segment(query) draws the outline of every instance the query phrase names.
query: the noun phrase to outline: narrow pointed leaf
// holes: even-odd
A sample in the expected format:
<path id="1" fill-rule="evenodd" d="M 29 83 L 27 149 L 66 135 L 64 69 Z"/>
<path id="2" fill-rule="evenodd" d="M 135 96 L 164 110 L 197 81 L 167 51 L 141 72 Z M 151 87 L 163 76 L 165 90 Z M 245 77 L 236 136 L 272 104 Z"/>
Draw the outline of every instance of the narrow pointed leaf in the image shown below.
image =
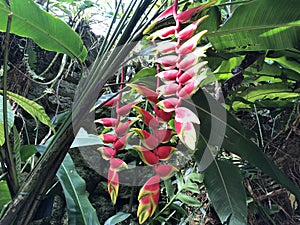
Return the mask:
<path id="1" fill-rule="evenodd" d="M 183 203 L 189 206 L 197 207 L 201 207 L 202 205 L 200 201 L 195 198 L 191 196 L 187 196 L 186 194 L 180 193 L 177 195 L 177 199 L 181 201 Z"/>
<path id="2" fill-rule="evenodd" d="M 115 225 L 121 222 L 122 222 L 131 216 L 131 214 L 130 213 L 118 212 L 116 214 L 105 221 L 104 225 Z"/>
<path id="3" fill-rule="evenodd" d="M 86 194 L 86 185 L 84 180 L 77 173 L 73 162 L 71 156 L 67 154 L 57 173 L 57 176 L 63 188 L 66 199 L 67 204 L 69 224 L 80 224 L 85 225 L 96 224 L 94 225 L 100 224 L 96 215 L 96 211 L 91 204 Z"/>
<path id="4" fill-rule="evenodd" d="M 49 127 L 54 131 L 54 128 L 52 124 L 50 119 L 46 113 L 43 107 L 35 102 L 17 94 L 10 92 L 8 92 L 8 97 L 12 99 L 15 102 L 21 107 L 35 119 L 37 119 L 41 122 Z"/>

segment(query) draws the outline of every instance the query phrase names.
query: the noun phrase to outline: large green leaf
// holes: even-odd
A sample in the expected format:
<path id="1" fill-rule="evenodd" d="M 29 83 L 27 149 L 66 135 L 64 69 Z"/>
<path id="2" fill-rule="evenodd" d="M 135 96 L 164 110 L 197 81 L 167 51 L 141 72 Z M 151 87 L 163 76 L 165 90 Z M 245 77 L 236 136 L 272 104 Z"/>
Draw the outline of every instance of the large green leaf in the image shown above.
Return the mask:
<path id="1" fill-rule="evenodd" d="M 4 143 L 5 142 L 4 129 L 3 110 L 3 97 L 4 96 L 0 95 L 0 145 L 1 147 Z M 7 107 L 8 121 L 8 126 L 9 130 L 11 129 L 14 123 L 14 114 L 11 108 L 11 106 L 8 101 Z"/>
<path id="2" fill-rule="evenodd" d="M 43 10 L 31 0 L 9 0 L 10 8 L 7 4 L 5 0 L 0 0 L 0 31 L 5 31 L 6 27 L 8 14 L 11 12 L 13 13 L 11 28 L 11 33 L 24 37 L 28 37 L 34 40 L 38 45 L 47 50 L 59 52 L 69 55 L 71 57 L 77 57 L 79 60 L 84 61 L 87 55 L 87 51 L 79 35 L 74 31 L 68 25 L 58 18 L 51 15 Z"/>
<path id="3" fill-rule="evenodd" d="M 7 185 L 6 181 L 0 180 L 0 194 L 1 192 L 0 197 L 0 214 L 1 216 L 1 211 L 2 211 L 4 206 L 8 204 L 11 200 L 11 196 Z"/>
<path id="4" fill-rule="evenodd" d="M 68 212 L 69 224 L 91 225 L 91 224 L 95 225 L 100 224 L 97 217 L 96 212 L 89 200 L 86 194 L 86 185 L 84 180 L 80 177 L 76 171 L 75 166 L 70 155 L 67 154 L 57 173 L 57 176 L 62 186 L 66 200 L 67 204 Z"/>
<path id="5" fill-rule="evenodd" d="M 35 119 L 37 119 L 44 124 L 48 126 L 53 130 L 54 130 L 53 126 L 52 126 L 50 118 L 48 116 L 45 111 L 43 107 L 35 102 L 17 94 L 10 92 L 7 93 L 7 94 L 9 98 L 10 98 L 15 102 L 21 107 Z"/>
<path id="6" fill-rule="evenodd" d="M 293 183 L 266 155 L 245 133 L 246 132 L 237 120 L 228 112 L 224 108 L 221 104 L 216 101 L 208 94 L 200 90 L 193 98 L 201 123 L 201 126 L 198 144 L 197 145 L 198 149 L 195 153 L 196 160 L 202 170 L 206 169 L 208 164 L 213 162 L 210 146 L 217 146 L 222 147 L 246 160 L 251 164 L 257 167 L 287 189 L 292 192 L 295 196 L 300 197 L 300 191 Z"/>
<path id="7" fill-rule="evenodd" d="M 204 177 L 204 183 L 210 199 L 222 223 L 229 221 L 228 225 L 247 225 L 247 210 L 246 197 L 245 190 L 242 183 L 242 177 L 238 168 L 230 163 L 225 161 L 216 160 L 205 170 Z"/>
<path id="8" fill-rule="evenodd" d="M 235 110 L 242 108 L 251 108 L 251 107 L 256 101 L 261 102 L 265 100 L 276 99 L 274 107 L 276 107 L 276 101 L 280 101 L 282 100 L 299 98 L 300 96 L 300 89 L 294 90 L 293 90 L 286 85 L 281 83 L 277 83 L 275 84 L 264 84 L 253 87 L 247 88 L 243 91 L 240 93 L 236 94 L 237 100 L 243 98 L 246 101 L 237 101 L 233 102 L 232 107 Z"/>
<path id="9" fill-rule="evenodd" d="M 22 145 L 20 149 L 20 153 L 21 161 L 23 162 L 25 161 L 36 153 L 38 152 L 36 146 L 32 145 Z"/>
<path id="10" fill-rule="evenodd" d="M 207 34 L 210 41 L 217 50 L 226 50 L 234 52 L 241 51 L 253 51 L 270 49 L 274 50 L 298 48 L 299 50 L 300 38 L 299 34 L 300 30 L 300 19 L 299 2 L 298 0 L 291 0 L 287 1 L 277 0 L 256 0 L 244 4 L 237 8 L 230 19 L 219 29 L 217 31 L 213 31 Z"/>

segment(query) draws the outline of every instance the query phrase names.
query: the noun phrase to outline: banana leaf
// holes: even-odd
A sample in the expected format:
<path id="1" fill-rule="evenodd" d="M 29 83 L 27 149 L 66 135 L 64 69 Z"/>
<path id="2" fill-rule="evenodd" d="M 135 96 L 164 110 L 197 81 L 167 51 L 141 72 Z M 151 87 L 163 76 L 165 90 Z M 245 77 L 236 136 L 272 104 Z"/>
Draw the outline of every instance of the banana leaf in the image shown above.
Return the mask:
<path id="1" fill-rule="evenodd" d="M 294 90 L 282 83 L 277 83 L 275 84 L 264 84 L 253 87 L 246 88 L 245 90 L 240 93 L 237 94 L 235 100 L 232 105 L 233 110 L 237 110 L 243 108 L 251 108 L 252 105 L 257 102 L 260 103 L 265 101 L 274 100 L 274 108 L 278 104 L 283 100 L 288 100 L 288 99 L 292 100 L 299 99 L 300 97 L 300 89 Z"/>
<path id="2" fill-rule="evenodd" d="M 300 198 L 300 191 L 295 185 L 266 155 L 249 137 L 246 131 L 234 117 L 229 112 L 225 110 L 223 106 L 212 98 L 209 94 L 203 91 L 199 91 L 192 99 L 197 110 L 201 122 L 199 140 L 197 146 L 198 148 L 194 155 L 200 169 L 205 170 L 214 160 L 211 149 L 213 146 L 222 147 L 231 152 L 239 156 L 244 160 L 246 160 L 251 164 L 259 168 L 263 172 L 269 176 L 281 185 L 286 188 L 296 196 Z"/>
<path id="3" fill-rule="evenodd" d="M 80 61 L 84 61 L 87 55 L 87 50 L 84 46 L 82 41 L 78 34 L 74 31 L 66 23 L 43 10 L 31 0 L 8 0 L 10 1 L 0 0 L 0 31 L 5 32 L 7 24 L 8 13 L 12 13 L 11 33 L 24 37 L 32 38 L 40 47 L 50 51 L 54 51 L 66 54 L 72 57 L 77 57 Z"/>
<path id="4" fill-rule="evenodd" d="M 295 0 L 284 1 L 280 0 L 255 0 L 240 6 L 235 10 L 231 18 L 216 31 L 214 29 L 207 34 L 208 39 L 213 45 L 215 49 L 219 50 L 232 52 L 247 51 L 257 51 L 269 49 L 275 50 L 290 49 L 300 49 L 300 18 L 299 1 Z"/>

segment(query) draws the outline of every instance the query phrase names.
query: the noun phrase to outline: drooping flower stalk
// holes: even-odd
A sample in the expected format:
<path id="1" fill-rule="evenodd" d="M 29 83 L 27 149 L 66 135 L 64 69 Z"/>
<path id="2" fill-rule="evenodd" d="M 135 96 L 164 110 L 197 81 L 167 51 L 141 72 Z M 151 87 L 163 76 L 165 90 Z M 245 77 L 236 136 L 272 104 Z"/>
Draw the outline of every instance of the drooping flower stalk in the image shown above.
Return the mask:
<path id="1" fill-rule="evenodd" d="M 139 137 L 140 145 L 131 145 L 130 148 L 135 150 L 144 164 L 153 168 L 154 175 L 147 181 L 141 189 L 138 197 L 139 203 L 137 214 L 140 224 L 144 222 L 154 214 L 158 204 L 160 193 L 160 180 L 170 178 L 178 169 L 166 163 L 176 149 L 175 144 L 171 140 L 175 134 L 188 149 L 195 150 L 197 139 L 195 125 L 201 122 L 193 111 L 183 106 L 183 101 L 192 96 L 199 88 L 202 81 L 205 77 L 203 70 L 207 62 L 201 60 L 210 45 L 198 47 L 200 40 L 207 31 L 198 31 L 199 26 L 207 16 L 191 21 L 192 17 L 200 11 L 216 2 L 214 0 L 182 12 L 178 12 L 178 0 L 175 0 L 173 5 L 169 6 L 143 33 L 148 33 L 159 21 L 172 16 L 176 24 L 151 33 L 148 38 L 152 42 L 155 53 L 156 75 L 156 89 L 152 90 L 140 84 L 126 84 L 131 88 L 131 92 L 143 96 L 146 101 L 138 101 L 121 105 L 125 71 L 122 67 L 121 77 L 120 94 L 115 98 L 106 103 L 106 107 L 113 107 L 116 112 L 116 118 L 103 118 L 96 121 L 102 124 L 111 130 L 99 136 L 105 144 L 99 148 L 103 158 L 110 161 L 110 166 L 108 172 L 108 190 L 115 205 L 119 189 L 119 171 L 127 168 L 126 163 L 117 157 L 120 150 L 127 148 L 127 144 L 131 136 Z M 168 124 L 169 120 L 174 120 L 173 127 Z M 158 43 L 157 39 L 166 40 Z M 131 112 L 131 119 L 126 118 Z M 132 115 L 136 116 L 132 120 Z"/>
<path id="2" fill-rule="evenodd" d="M 174 35 L 176 39 L 176 44 L 173 45 L 174 39 L 168 44 L 163 45 L 155 44 L 154 49 L 160 56 L 156 59 L 156 63 L 164 70 L 162 71 L 158 70 L 156 75 L 164 84 L 157 88 L 158 95 L 166 98 L 156 104 L 166 112 L 174 112 L 175 116 L 176 132 L 183 143 L 189 148 L 194 150 L 196 145 L 196 132 L 193 123 L 199 124 L 199 120 L 190 121 L 189 119 L 197 117 L 191 112 L 182 114 L 183 111 L 181 105 L 184 99 L 190 98 L 199 88 L 200 83 L 206 77 L 201 72 L 207 62 L 198 60 L 205 55 L 204 51 L 211 46 L 207 45 L 203 47 L 197 47 L 201 39 L 207 31 L 205 30 L 196 33 L 199 26 L 208 16 L 198 19 L 181 30 L 181 25 L 184 23 L 189 22 L 194 14 L 204 8 L 214 3 L 215 1 L 210 2 L 182 12 L 177 12 L 178 1 L 174 1 L 173 8 L 173 17 L 177 25 L 168 28 L 164 28 L 155 32 L 148 37 L 153 42 L 157 39 L 165 39 L 171 36 L 170 34 Z M 183 115 L 187 118 L 182 118 Z M 169 15 L 167 12 L 165 15 Z"/>

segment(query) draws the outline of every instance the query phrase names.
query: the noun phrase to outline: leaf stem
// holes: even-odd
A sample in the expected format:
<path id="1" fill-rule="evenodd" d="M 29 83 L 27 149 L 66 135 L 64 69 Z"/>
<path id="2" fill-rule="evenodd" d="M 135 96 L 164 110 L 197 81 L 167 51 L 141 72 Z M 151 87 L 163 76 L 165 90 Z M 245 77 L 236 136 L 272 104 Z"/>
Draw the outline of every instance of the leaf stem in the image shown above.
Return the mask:
<path id="1" fill-rule="evenodd" d="M 7 91 L 8 87 L 7 82 L 8 61 L 9 47 L 10 28 L 11 26 L 13 13 L 9 13 L 8 16 L 7 26 L 6 31 L 4 43 L 4 52 L 3 73 L 3 113 L 4 131 L 5 141 L 6 147 L 4 147 L 5 151 L 5 163 L 8 171 L 7 181 L 12 198 L 16 194 L 19 188 L 19 184 L 17 176 L 16 168 L 12 149 L 10 144 L 9 133 L 8 119 L 7 102 Z"/>

